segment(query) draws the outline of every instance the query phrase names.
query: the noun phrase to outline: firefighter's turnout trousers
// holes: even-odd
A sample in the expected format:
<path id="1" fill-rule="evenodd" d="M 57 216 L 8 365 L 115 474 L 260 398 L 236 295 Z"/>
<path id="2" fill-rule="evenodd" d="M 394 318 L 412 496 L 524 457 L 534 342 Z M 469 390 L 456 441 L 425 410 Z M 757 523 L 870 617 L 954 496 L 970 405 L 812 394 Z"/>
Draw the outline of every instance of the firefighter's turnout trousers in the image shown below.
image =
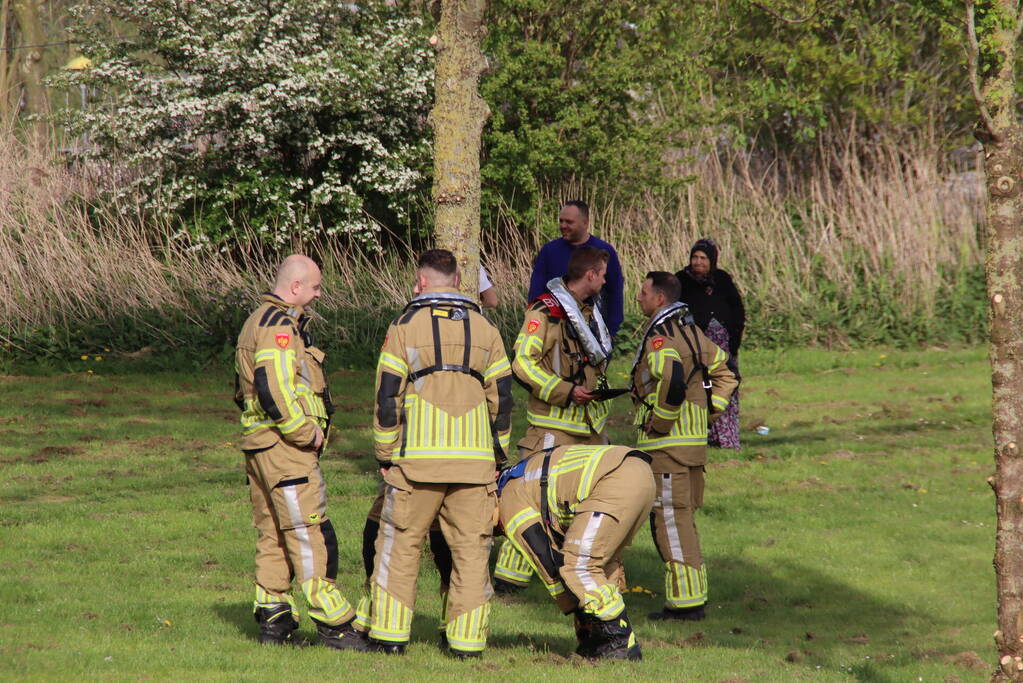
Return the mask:
<path id="1" fill-rule="evenodd" d="M 550 462 L 551 512 L 555 517 L 550 533 L 545 531 L 540 502 L 540 483 L 543 452 L 531 458 L 524 476 L 511 480 L 504 486 L 500 500 L 500 518 L 510 543 L 525 556 L 541 578 L 562 611 L 566 614 L 578 609 L 603 621 L 613 620 L 623 612 L 625 606 L 616 581 L 623 549 L 628 546 L 650 512 L 655 494 L 650 466 L 631 449 L 617 446 L 574 446 L 554 448 Z"/>
<path id="2" fill-rule="evenodd" d="M 650 514 L 651 530 L 655 545 L 665 565 L 665 605 L 671 609 L 685 609 L 704 605 L 708 598 L 707 575 L 695 520 L 695 511 L 703 506 L 704 482 L 704 466 L 683 466 L 672 459 L 654 454 L 656 500 Z"/>
<path id="3" fill-rule="evenodd" d="M 270 608 L 281 603 L 291 604 L 294 619 L 298 617 L 290 591 L 292 576 L 298 581 L 309 605 L 309 617 L 329 625 L 338 625 L 353 619 L 354 610 L 335 585 L 338 565 L 338 548 L 334 530 L 326 514 L 325 487 L 315 449 L 295 447 L 282 440 L 267 449 L 246 452 L 245 465 L 253 511 L 253 522 L 258 532 L 256 559 L 256 608 Z"/>
<path id="4" fill-rule="evenodd" d="M 370 638 L 389 643 L 406 643 L 410 637 L 422 545 L 435 518 L 439 519 L 441 532 L 450 548 L 452 563 L 449 588 L 444 608 L 447 642 L 452 651 L 479 652 L 485 648 L 489 626 L 490 600 L 493 593 L 487 571 L 487 559 L 491 548 L 493 517 L 496 504 L 496 486 L 492 484 L 448 484 L 409 481 L 398 467 L 391 467 L 386 476 L 387 484 L 375 547 L 376 561 L 371 583 L 372 597 Z"/>

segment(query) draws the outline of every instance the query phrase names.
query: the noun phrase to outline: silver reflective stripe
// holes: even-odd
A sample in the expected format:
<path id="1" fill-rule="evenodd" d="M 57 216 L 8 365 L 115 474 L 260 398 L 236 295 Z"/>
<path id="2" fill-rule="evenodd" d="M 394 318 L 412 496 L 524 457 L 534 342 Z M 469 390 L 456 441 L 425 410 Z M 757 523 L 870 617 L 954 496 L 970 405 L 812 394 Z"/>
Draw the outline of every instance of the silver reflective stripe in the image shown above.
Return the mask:
<path id="1" fill-rule="evenodd" d="M 300 583 L 314 577 L 314 563 L 313 552 L 310 541 L 308 531 L 304 524 L 297 494 L 296 487 L 292 486 L 283 487 L 284 494 L 292 524 L 299 543 L 303 574 L 298 577 Z"/>
<path id="2" fill-rule="evenodd" d="M 594 512 L 588 521 L 581 540 L 578 558 L 576 565 L 576 574 L 582 584 L 587 591 L 595 590 L 599 587 L 593 580 L 587 566 L 589 558 L 590 560 L 593 543 L 602 521 L 603 514 L 599 512 Z"/>
<path id="3" fill-rule="evenodd" d="M 595 368 L 608 359 L 612 348 L 612 344 L 609 332 L 598 308 L 594 307 L 592 311 L 592 316 L 597 325 L 599 336 L 599 341 L 586 322 L 575 298 L 564 284 L 562 278 L 553 278 L 547 284 L 547 289 L 555 298 L 564 310 L 569 320 L 589 358 L 588 363 Z"/>
<path id="4" fill-rule="evenodd" d="M 389 575 L 390 554 L 394 543 L 395 527 L 384 520 L 392 517 L 394 503 L 394 487 L 388 486 L 385 496 L 384 506 L 381 515 L 381 532 L 384 536 L 384 542 L 376 574 L 376 583 L 386 589 Z"/>
<path id="5" fill-rule="evenodd" d="M 672 497 L 671 474 L 665 474 L 661 476 L 663 480 L 661 496 L 665 530 L 668 539 L 672 560 L 680 562 L 685 562 L 676 524 Z"/>
<path id="6" fill-rule="evenodd" d="M 555 438 L 553 434 L 549 432 L 545 432 L 543 442 L 542 448 L 545 449 L 553 448 L 555 444 Z"/>

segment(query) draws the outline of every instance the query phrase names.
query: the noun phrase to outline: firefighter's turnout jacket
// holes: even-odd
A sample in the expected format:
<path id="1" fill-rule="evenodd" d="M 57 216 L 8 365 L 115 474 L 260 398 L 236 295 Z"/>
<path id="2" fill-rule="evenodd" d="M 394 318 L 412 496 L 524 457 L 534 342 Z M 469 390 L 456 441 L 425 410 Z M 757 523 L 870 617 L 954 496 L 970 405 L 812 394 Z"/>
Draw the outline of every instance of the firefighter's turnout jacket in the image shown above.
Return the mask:
<path id="1" fill-rule="evenodd" d="M 314 345 L 306 327 L 309 320 L 301 307 L 291 306 L 272 293 L 265 293 L 262 298 L 263 302 L 246 321 L 239 336 L 236 357 L 236 402 L 242 410 L 241 421 L 243 434 L 240 446 L 245 451 L 268 448 L 282 439 L 293 446 L 302 447 L 311 445 L 315 438 L 316 427 L 325 430 L 331 406 L 323 365 L 324 353 Z"/>
<path id="2" fill-rule="evenodd" d="M 614 577 L 619 569 L 621 552 L 648 516 L 654 497 L 654 480 L 649 466 L 650 456 L 631 447 L 576 445 L 543 450 L 506 472 L 499 480 L 500 496 L 499 510 L 502 527 L 509 541 L 527 557 L 565 614 L 578 608 L 602 620 L 615 619 L 625 607 Z"/>
<path id="3" fill-rule="evenodd" d="M 733 373 L 726 367 L 727 353 L 710 341 L 699 328 L 680 317 L 672 316 L 648 330 L 633 372 L 633 399 L 636 406 L 637 446 L 649 452 L 657 451 L 679 464 L 690 466 L 705 465 L 708 424 L 727 407 L 731 395 L 739 383 Z M 654 472 L 666 471 L 667 461 L 654 457 Z"/>
<path id="4" fill-rule="evenodd" d="M 407 479 L 419 482 L 492 483 L 496 466 L 504 465 L 510 438 L 512 400 L 510 367 L 499 332 L 486 318 L 457 299 L 457 290 L 439 287 L 419 296 L 441 295 L 434 303 L 421 306 L 411 305 L 390 325 L 379 357 L 376 382 L 376 410 L 374 416 L 375 456 L 381 465 L 398 465 Z"/>
<path id="5" fill-rule="evenodd" d="M 606 401 L 592 401 L 584 405 L 574 404 L 571 397 L 573 388 L 578 385 L 589 391 L 597 389 L 598 377 L 606 370 L 606 361 L 597 368 L 589 364 L 587 355 L 565 312 L 551 293 L 547 291 L 529 306 L 516 341 L 512 370 L 516 379 L 528 389 L 530 395 L 527 406 L 527 422 L 533 427 L 543 430 L 551 429 L 562 431 L 581 439 L 587 439 L 592 435 L 602 433 L 606 424 L 609 408 Z M 576 301 L 586 321 L 592 321 L 595 312 L 591 301 Z"/>

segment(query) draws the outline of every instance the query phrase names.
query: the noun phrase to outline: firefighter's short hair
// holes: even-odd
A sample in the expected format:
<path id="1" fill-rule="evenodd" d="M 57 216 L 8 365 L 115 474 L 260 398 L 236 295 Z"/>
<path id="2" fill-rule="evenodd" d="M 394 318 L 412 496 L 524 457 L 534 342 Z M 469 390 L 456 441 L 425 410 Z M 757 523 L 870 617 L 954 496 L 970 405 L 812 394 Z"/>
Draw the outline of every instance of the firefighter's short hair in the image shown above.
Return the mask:
<path id="1" fill-rule="evenodd" d="M 431 249 L 422 253 L 418 261 L 418 269 L 427 268 L 447 276 L 452 276 L 456 273 L 458 264 L 454 255 L 451 251 L 444 249 Z"/>
<path id="2" fill-rule="evenodd" d="M 587 246 L 580 246 L 573 251 L 570 257 L 568 264 L 567 274 L 565 278 L 565 282 L 572 282 L 581 279 L 589 271 L 595 271 L 599 268 L 601 264 L 606 264 L 610 257 L 609 252 L 595 247 Z"/>
<path id="3" fill-rule="evenodd" d="M 677 277 L 669 272 L 661 271 L 651 271 L 646 274 L 645 279 L 651 280 L 651 287 L 654 291 L 664 295 L 667 303 L 673 303 L 679 300 L 681 293 L 681 284 Z"/>

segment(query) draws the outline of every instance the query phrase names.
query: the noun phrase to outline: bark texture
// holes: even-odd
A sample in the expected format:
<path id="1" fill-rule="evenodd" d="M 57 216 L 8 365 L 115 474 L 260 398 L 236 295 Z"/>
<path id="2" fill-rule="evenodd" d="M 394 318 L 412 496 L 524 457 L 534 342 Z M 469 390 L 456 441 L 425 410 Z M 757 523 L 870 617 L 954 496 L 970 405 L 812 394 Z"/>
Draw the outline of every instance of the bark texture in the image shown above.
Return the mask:
<path id="1" fill-rule="evenodd" d="M 47 42 L 42 20 L 41 3 L 37 0 L 14 0 L 11 8 L 18 24 L 23 46 L 33 46 L 18 51 L 18 74 L 24 90 L 25 113 L 38 116 L 30 127 L 40 141 L 46 132 L 46 122 L 42 119 L 48 112 L 48 99 L 44 84 L 43 45 Z"/>
<path id="2" fill-rule="evenodd" d="M 491 111 L 478 92 L 479 79 L 488 66 L 480 47 L 485 30 L 484 19 L 486 0 L 441 0 L 438 33 L 431 40 L 438 51 L 435 80 L 435 105 L 429 117 L 434 133 L 434 178 L 432 194 L 436 209 L 435 226 L 438 246 L 452 251 L 458 260 L 462 273 L 461 292 L 478 300 L 478 276 L 480 221 L 480 155 L 482 130 Z"/>
<path id="3" fill-rule="evenodd" d="M 1020 456 L 1023 445 L 1023 269 L 1023 131 L 1015 108 L 1016 50 L 1021 24 L 1019 0 L 994 0 L 978 7 L 985 22 L 978 27 L 974 5 L 967 3 L 967 16 L 971 77 L 982 121 L 977 133 L 984 146 L 984 167 L 987 193 L 986 266 L 993 395 L 993 430 L 996 473 L 989 481 L 996 496 L 997 524 L 995 558 L 999 626 L 994 635 L 1000 659 L 991 679 L 998 681 L 1023 681 L 1023 460 Z M 982 27 L 980 39 L 976 28 Z"/>

